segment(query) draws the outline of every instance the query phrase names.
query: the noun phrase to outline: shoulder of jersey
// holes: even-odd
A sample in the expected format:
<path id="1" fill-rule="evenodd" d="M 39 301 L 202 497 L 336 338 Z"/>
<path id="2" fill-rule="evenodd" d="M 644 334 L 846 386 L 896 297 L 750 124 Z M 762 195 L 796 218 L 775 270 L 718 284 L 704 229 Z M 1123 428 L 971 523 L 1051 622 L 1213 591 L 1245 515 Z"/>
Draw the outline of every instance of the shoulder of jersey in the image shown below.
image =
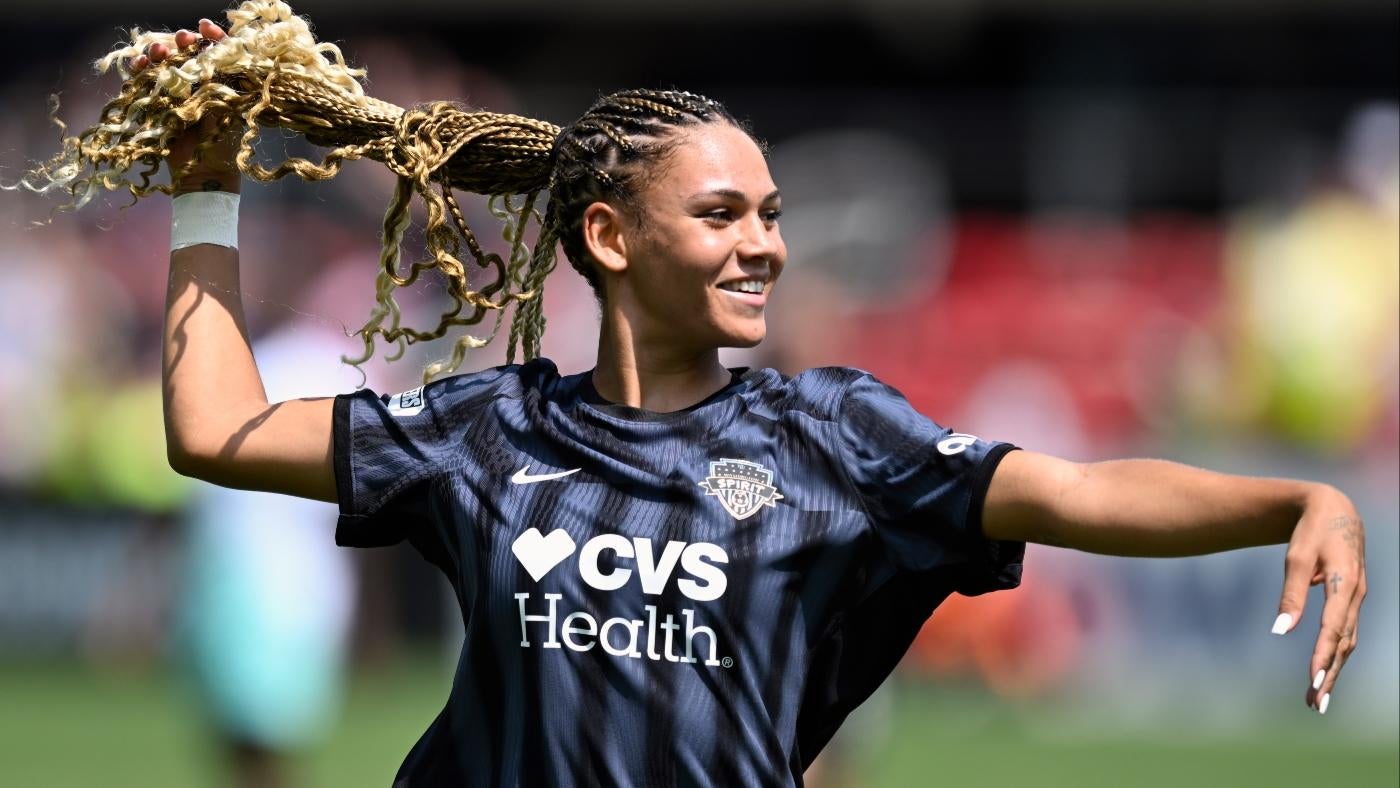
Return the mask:
<path id="1" fill-rule="evenodd" d="M 832 420 L 839 414 L 841 401 L 848 387 L 853 383 L 870 374 L 861 370 L 847 367 L 820 367 L 806 370 L 790 378 L 782 377 L 771 390 L 771 404 L 775 410 L 804 412 L 819 420 Z"/>
<path id="2" fill-rule="evenodd" d="M 548 391 L 559 381 L 557 369 L 550 360 L 539 358 L 523 364 L 505 365 L 479 371 L 450 376 L 410 390 L 388 396 L 386 403 L 391 413 L 401 416 L 416 415 L 430 402 L 438 410 L 462 407 L 473 409 L 486 403 L 521 397 L 530 390 Z"/>

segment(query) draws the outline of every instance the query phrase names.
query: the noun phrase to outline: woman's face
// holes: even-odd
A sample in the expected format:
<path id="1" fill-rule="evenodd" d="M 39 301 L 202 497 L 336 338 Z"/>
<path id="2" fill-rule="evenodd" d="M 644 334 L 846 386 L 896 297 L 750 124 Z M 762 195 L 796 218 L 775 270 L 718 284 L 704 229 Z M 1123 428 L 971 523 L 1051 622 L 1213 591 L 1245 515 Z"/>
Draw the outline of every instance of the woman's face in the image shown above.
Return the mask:
<path id="1" fill-rule="evenodd" d="M 627 269 L 608 298 L 623 297 L 622 308 L 646 337 L 681 349 L 696 350 L 718 347 L 750 347 L 762 341 L 766 331 L 764 308 L 787 257 L 778 224 L 781 201 L 762 152 L 747 133 L 725 122 L 715 122 L 683 130 L 674 149 L 639 197 L 645 215 L 633 225 L 627 243 Z"/>

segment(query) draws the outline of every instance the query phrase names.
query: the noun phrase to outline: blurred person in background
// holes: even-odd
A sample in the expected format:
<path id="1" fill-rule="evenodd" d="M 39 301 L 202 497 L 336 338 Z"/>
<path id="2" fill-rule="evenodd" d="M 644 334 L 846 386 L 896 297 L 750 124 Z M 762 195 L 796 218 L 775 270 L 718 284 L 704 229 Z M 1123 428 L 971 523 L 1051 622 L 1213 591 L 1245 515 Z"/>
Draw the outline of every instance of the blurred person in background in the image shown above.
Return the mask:
<path id="1" fill-rule="evenodd" d="M 187 509 L 186 559 L 178 601 L 177 643 L 189 666 L 198 700 L 236 787 L 269 788 L 298 784 L 294 759 L 324 738 L 337 719 L 342 694 L 356 578 L 349 554 L 334 545 L 335 506 L 308 499 L 199 484 Z M 338 359 L 348 348 L 345 335 L 327 324 L 295 321 L 252 341 L 271 398 L 328 395 L 358 386 L 360 377 Z M 314 313 L 333 313 L 337 304 L 348 302 L 361 284 L 349 275 L 354 268 L 323 266 L 319 276 L 300 291 L 306 294 L 303 306 Z"/>
<path id="2" fill-rule="evenodd" d="M 1344 128 L 1330 168 L 1310 178 L 1311 183 L 1296 205 L 1258 205 L 1236 217 L 1227 242 L 1224 370 L 1211 375 L 1208 360 L 1197 358 L 1191 390 L 1194 408 L 1209 419 L 1255 427 L 1322 456 L 1344 457 L 1373 448 L 1394 450 L 1395 430 L 1378 428 L 1395 422 L 1400 376 L 1400 107 L 1379 101 L 1356 109 Z"/>
<path id="3" fill-rule="evenodd" d="M 1299 620 L 1308 584 L 1323 584 L 1327 599 L 1304 698 L 1325 714 L 1336 677 L 1353 647 L 1365 582 L 1361 520 L 1344 494 L 1326 485 L 1219 475 L 1164 462 L 1136 460 L 1080 465 L 954 432 L 922 418 L 893 390 L 857 370 L 817 370 L 789 379 L 770 371 L 726 371 L 717 360 L 718 347 L 756 345 L 764 336 L 763 306 L 787 258 L 778 227 L 779 198 L 758 145 L 718 103 L 670 91 L 629 91 L 605 97 L 554 140 L 543 181 L 520 176 L 508 193 L 552 192 L 540 254 L 552 256 L 554 237 L 597 292 L 605 315 L 595 371 L 562 379 L 546 360 L 442 380 L 390 398 L 367 393 L 269 403 L 244 335 L 230 214 L 197 220 L 189 209 L 216 210 L 240 184 L 233 146 L 215 140 L 198 163 L 188 158 L 207 126 L 176 141 L 169 156 L 188 245 L 174 244 L 167 335 L 167 419 L 172 465 L 216 483 L 341 502 L 338 541 L 367 547 L 408 539 L 455 581 L 469 632 L 449 706 L 408 756 L 399 783 L 565 781 L 590 774 L 644 782 L 795 783 L 844 717 L 884 679 L 932 608 L 953 591 L 973 594 L 1016 585 L 1026 541 L 1120 555 L 1189 555 L 1289 541 L 1284 594 L 1273 630 L 1283 635 Z M 681 562 L 692 602 L 730 595 L 699 627 L 685 610 L 686 656 L 673 656 L 668 613 L 665 657 L 639 651 L 642 605 L 622 557 L 636 558 L 643 592 L 667 600 L 667 572 Z M 619 614 L 600 629 L 586 611 L 568 615 L 558 650 L 554 602 L 511 593 L 527 575 L 537 582 L 574 551 L 575 535 L 585 544 L 578 583 L 557 572 L 544 584 L 570 603 Z M 198 39 L 184 30 L 137 60 L 138 71 L 177 53 L 193 58 Z M 527 357 L 538 348 L 537 291 L 516 318 Z M 651 554 L 651 535 L 695 540 L 708 559 L 685 559 L 685 549 Z M 711 455 L 711 450 L 765 459 L 780 475 L 762 464 Z M 614 623 L 631 633 L 629 648 L 608 639 Z M 206 20 L 200 34 L 217 43 L 225 33 Z M 678 710 L 708 723 L 698 727 L 673 716 Z M 650 525 L 626 516 L 655 509 Z M 599 529 L 634 529 L 632 540 Z"/>

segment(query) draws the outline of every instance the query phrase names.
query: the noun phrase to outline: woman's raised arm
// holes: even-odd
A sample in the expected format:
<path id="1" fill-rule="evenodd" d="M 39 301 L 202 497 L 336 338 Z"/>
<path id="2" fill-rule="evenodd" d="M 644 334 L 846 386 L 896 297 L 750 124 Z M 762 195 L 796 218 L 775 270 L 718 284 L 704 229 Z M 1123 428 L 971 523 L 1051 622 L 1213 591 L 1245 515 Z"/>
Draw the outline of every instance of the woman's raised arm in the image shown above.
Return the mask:
<path id="1" fill-rule="evenodd" d="M 203 242 L 172 250 L 163 336 L 163 385 L 167 454 L 175 471 L 224 486 L 282 493 L 327 501 L 336 501 L 332 453 L 332 398 L 315 398 L 269 404 L 250 346 L 241 300 L 237 249 Z M 237 144 L 229 135 L 212 145 L 176 186 L 176 198 L 198 192 L 239 192 L 240 176 L 233 159 Z M 204 123 L 199 133 L 190 133 L 173 144 L 168 163 L 172 172 L 180 172 L 203 136 L 215 134 L 215 123 Z M 180 47 L 197 46 L 200 36 L 213 42 L 224 38 L 223 30 L 208 20 L 200 20 L 200 35 L 182 30 L 176 40 Z M 154 45 L 146 57 L 157 63 L 170 54 L 163 45 Z"/>

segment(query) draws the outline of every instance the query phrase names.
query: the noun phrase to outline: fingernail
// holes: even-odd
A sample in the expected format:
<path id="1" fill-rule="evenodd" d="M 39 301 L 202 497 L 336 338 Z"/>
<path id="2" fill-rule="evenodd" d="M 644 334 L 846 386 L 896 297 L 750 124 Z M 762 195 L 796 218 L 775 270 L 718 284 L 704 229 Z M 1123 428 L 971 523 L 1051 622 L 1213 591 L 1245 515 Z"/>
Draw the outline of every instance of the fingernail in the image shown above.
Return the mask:
<path id="1" fill-rule="evenodd" d="M 1276 635 L 1281 635 L 1286 634 L 1293 622 L 1293 617 L 1288 613 L 1280 613 L 1277 617 L 1273 625 L 1271 632 Z"/>
<path id="2" fill-rule="evenodd" d="M 1325 714 L 1328 709 L 1330 701 L 1330 693 L 1325 693 L 1319 701 L 1318 710 L 1320 714 Z"/>
<path id="3" fill-rule="evenodd" d="M 1319 690 L 1323 683 L 1325 676 L 1325 669 L 1320 669 L 1315 676 L 1313 681 L 1312 688 L 1315 690 Z"/>

